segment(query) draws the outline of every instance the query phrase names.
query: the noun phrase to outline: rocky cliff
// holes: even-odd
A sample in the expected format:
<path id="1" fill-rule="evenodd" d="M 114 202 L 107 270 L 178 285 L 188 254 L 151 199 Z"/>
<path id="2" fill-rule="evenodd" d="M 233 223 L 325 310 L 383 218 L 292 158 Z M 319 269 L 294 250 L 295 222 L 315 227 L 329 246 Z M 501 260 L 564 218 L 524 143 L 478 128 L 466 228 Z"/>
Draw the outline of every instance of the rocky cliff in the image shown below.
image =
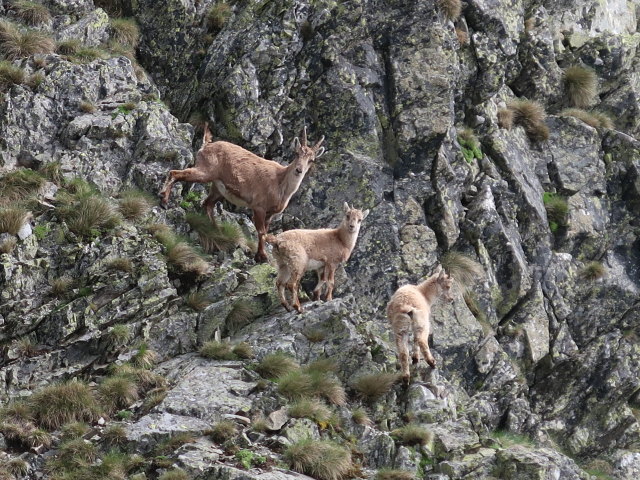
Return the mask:
<path id="1" fill-rule="evenodd" d="M 207 0 L 0 0 L 0 321 L 0 478 L 113 479 L 277 479 L 300 478 L 539 479 L 640 478 L 640 142 L 640 83 L 636 0 L 435 0 L 235 0 L 224 3 Z M 286 313 L 276 297 L 274 266 L 252 262 L 256 236 L 248 211 L 225 203 L 216 212 L 225 221 L 214 229 L 201 215 L 206 185 L 176 186 L 167 211 L 155 199 L 168 170 L 191 164 L 205 121 L 216 136 L 285 164 L 292 156 L 292 140 L 306 124 L 311 140 L 325 134 L 328 152 L 314 164 L 285 213 L 272 224 L 272 231 L 337 225 L 343 202 L 370 209 L 351 259 L 338 271 L 334 301 L 305 303 L 305 314 Z M 455 302 L 433 306 L 431 345 L 439 368 L 416 365 L 408 388 L 397 382 L 397 357 L 383 307 L 397 287 L 426 277 L 441 263 L 457 278 Z M 309 294 L 316 279 L 311 275 L 302 283 Z"/>

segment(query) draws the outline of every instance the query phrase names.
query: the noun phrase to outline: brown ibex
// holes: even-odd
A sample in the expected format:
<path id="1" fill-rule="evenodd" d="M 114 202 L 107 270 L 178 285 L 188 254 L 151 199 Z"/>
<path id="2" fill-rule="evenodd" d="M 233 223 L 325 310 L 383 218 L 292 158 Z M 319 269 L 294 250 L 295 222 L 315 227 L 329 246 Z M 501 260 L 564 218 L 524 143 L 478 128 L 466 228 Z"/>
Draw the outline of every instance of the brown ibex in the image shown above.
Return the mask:
<path id="1" fill-rule="evenodd" d="M 430 329 L 430 313 L 432 304 L 441 296 L 447 301 L 453 301 L 451 290 L 453 280 L 439 265 L 434 274 L 418 285 L 405 285 L 399 288 L 392 296 L 387 307 L 387 315 L 394 332 L 404 383 L 408 383 L 410 378 L 408 345 L 411 332 L 414 336 L 414 343 L 412 355 L 414 364 L 418 363 L 421 351 L 425 360 L 434 369 L 436 365 L 435 360 L 429 349 L 428 340 Z"/>
<path id="2" fill-rule="evenodd" d="M 202 148 L 197 152 L 195 167 L 182 170 L 171 170 L 160 194 L 163 204 L 167 205 L 173 184 L 177 181 L 184 181 L 200 183 L 211 183 L 210 192 L 203 204 L 211 221 L 215 226 L 214 205 L 223 198 L 237 206 L 250 208 L 253 212 L 253 222 L 258 233 L 258 248 L 255 257 L 256 261 L 266 261 L 267 257 L 264 248 L 264 236 L 267 232 L 273 215 L 282 212 L 287 206 L 292 196 L 298 189 L 312 162 L 323 154 L 325 149 L 321 146 L 324 136 L 313 146 L 308 146 L 305 126 L 301 143 L 297 137 L 293 140 L 297 155 L 286 168 L 274 161 L 264 159 L 234 144 L 223 141 L 211 142 L 212 134 L 205 124 Z"/>
<path id="3" fill-rule="evenodd" d="M 276 284 L 282 304 L 289 312 L 293 306 L 299 313 L 303 311 L 298 296 L 298 290 L 301 278 L 307 270 L 317 270 L 318 282 L 314 290 L 314 300 L 320 299 L 325 284 L 327 288 L 326 300 L 331 300 L 334 284 L 334 277 L 335 271 L 339 264 L 348 260 L 354 248 L 362 222 L 369 214 L 369 210 L 362 211 L 351 207 L 345 202 L 344 207 L 344 217 L 338 228 L 310 230 L 300 229 L 286 231 L 276 236 L 272 235 L 265 235 L 265 241 L 274 246 L 273 253 L 277 262 L 278 272 Z M 292 298 L 291 306 L 287 301 L 285 294 L 285 288 L 290 291 Z"/>

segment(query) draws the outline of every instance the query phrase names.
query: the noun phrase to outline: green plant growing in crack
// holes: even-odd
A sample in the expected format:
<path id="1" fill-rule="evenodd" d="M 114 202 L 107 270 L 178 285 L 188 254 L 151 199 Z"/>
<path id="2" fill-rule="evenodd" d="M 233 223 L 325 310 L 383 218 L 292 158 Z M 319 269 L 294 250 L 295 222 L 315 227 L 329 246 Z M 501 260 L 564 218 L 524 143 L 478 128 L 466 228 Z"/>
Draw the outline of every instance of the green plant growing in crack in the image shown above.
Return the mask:
<path id="1" fill-rule="evenodd" d="M 266 461 L 266 457 L 255 454 L 249 450 L 243 449 L 234 454 L 236 459 L 244 468 L 248 470 L 257 465 L 263 465 Z"/>
<path id="2" fill-rule="evenodd" d="M 471 129 L 466 128 L 459 133 L 457 138 L 459 145 L 460 143 L 462 153 L 466 161 L 470 164 L 476 159 L 481 160 L 483 156 L 479 140 Z"/>
<path id="3" fill-rule="evenodd" d="M 568 203 L 566 199 L 555 193 L 545 192 L 543 195 L 543 201 L 547 214 L 550 231 L 555 234 L 561 227 L 567 226 Z"/>

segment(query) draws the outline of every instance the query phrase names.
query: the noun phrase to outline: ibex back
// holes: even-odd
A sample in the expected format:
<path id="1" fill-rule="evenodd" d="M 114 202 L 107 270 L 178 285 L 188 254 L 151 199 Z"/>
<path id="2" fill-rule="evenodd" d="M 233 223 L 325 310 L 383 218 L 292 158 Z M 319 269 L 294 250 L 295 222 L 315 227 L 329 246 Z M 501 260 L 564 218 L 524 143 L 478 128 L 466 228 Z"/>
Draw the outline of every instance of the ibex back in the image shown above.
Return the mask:
<path id="1" fill-rule="evenodd" d="M 160 194 L 163 204 L 167 205 L 173 184 L 177 181 L 184 181 L 200 183 L 211 183 L 210 192 L 203 204 L 211 221 L 215 226 L 214 207 L 216 203 L 224 198 L 234 205 L 250 208 L 253 212 L 253 222 L 258 233 L 258 248 L 255 257 L 256 261 L 266 261 L 267 257 L 264 248 L 264 236 L 267 232 L 273 215 L 282 212 L 287 206 L 292 196 L 298 189 L 312 162 L 323 154 L 325 149 L 321 146 L 324 136 L 313 146 L 308 146 L 305 126 L 301 143 L 296 136 L 294 143 L 296 156 L 293 161 L 286 167 L 273 161 L 262 158 L 236 145 L 223 141 L 211 142 L 212 134 L 205 124 L 203 143 L 197 154 L 194 167 L 181 170 L 171 170 Z"/>

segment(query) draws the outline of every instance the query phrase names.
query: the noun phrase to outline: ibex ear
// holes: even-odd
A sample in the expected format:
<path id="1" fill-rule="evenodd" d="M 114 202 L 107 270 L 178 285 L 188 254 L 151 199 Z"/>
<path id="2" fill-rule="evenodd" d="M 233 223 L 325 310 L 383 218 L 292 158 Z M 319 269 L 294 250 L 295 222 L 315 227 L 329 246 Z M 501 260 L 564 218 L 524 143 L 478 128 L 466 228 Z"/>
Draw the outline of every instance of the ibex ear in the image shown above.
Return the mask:
<path id="1" fill-rule="evenodd" d="M 320 147 L 320 149 L 316 152 L 315 157 L 316 159 L 321 157 L 325 152 L 325 148 L 324 147 Z"/>
<path id="2" fill-rule="evenodd" d="M 206 145 L 207 143 L 211 143 L 213 137 L 211 131 L 210 131 L 208 126 L 208 122 L 205 122 L 204 128 L 203 139 L 203 145 Z"/>
<path id="3" fill-rule="evenodd" d="M 370 211 L 371 210 L 367 209 L 363 212 L 363 220 L 369 215 Z"/>
<path id="4" fill-rule="evenodd" d="M 439 263 L 434 272 L 434 275 L 439 275 L 439 277 L 442 273 L 442 267 Z"/>
<path id="5" fill-rule="evenodd" d="M 350 209 L 350 208 L 347 202 L 345 201 L 343 205 L 344 212 L 347 213 Z"/>

